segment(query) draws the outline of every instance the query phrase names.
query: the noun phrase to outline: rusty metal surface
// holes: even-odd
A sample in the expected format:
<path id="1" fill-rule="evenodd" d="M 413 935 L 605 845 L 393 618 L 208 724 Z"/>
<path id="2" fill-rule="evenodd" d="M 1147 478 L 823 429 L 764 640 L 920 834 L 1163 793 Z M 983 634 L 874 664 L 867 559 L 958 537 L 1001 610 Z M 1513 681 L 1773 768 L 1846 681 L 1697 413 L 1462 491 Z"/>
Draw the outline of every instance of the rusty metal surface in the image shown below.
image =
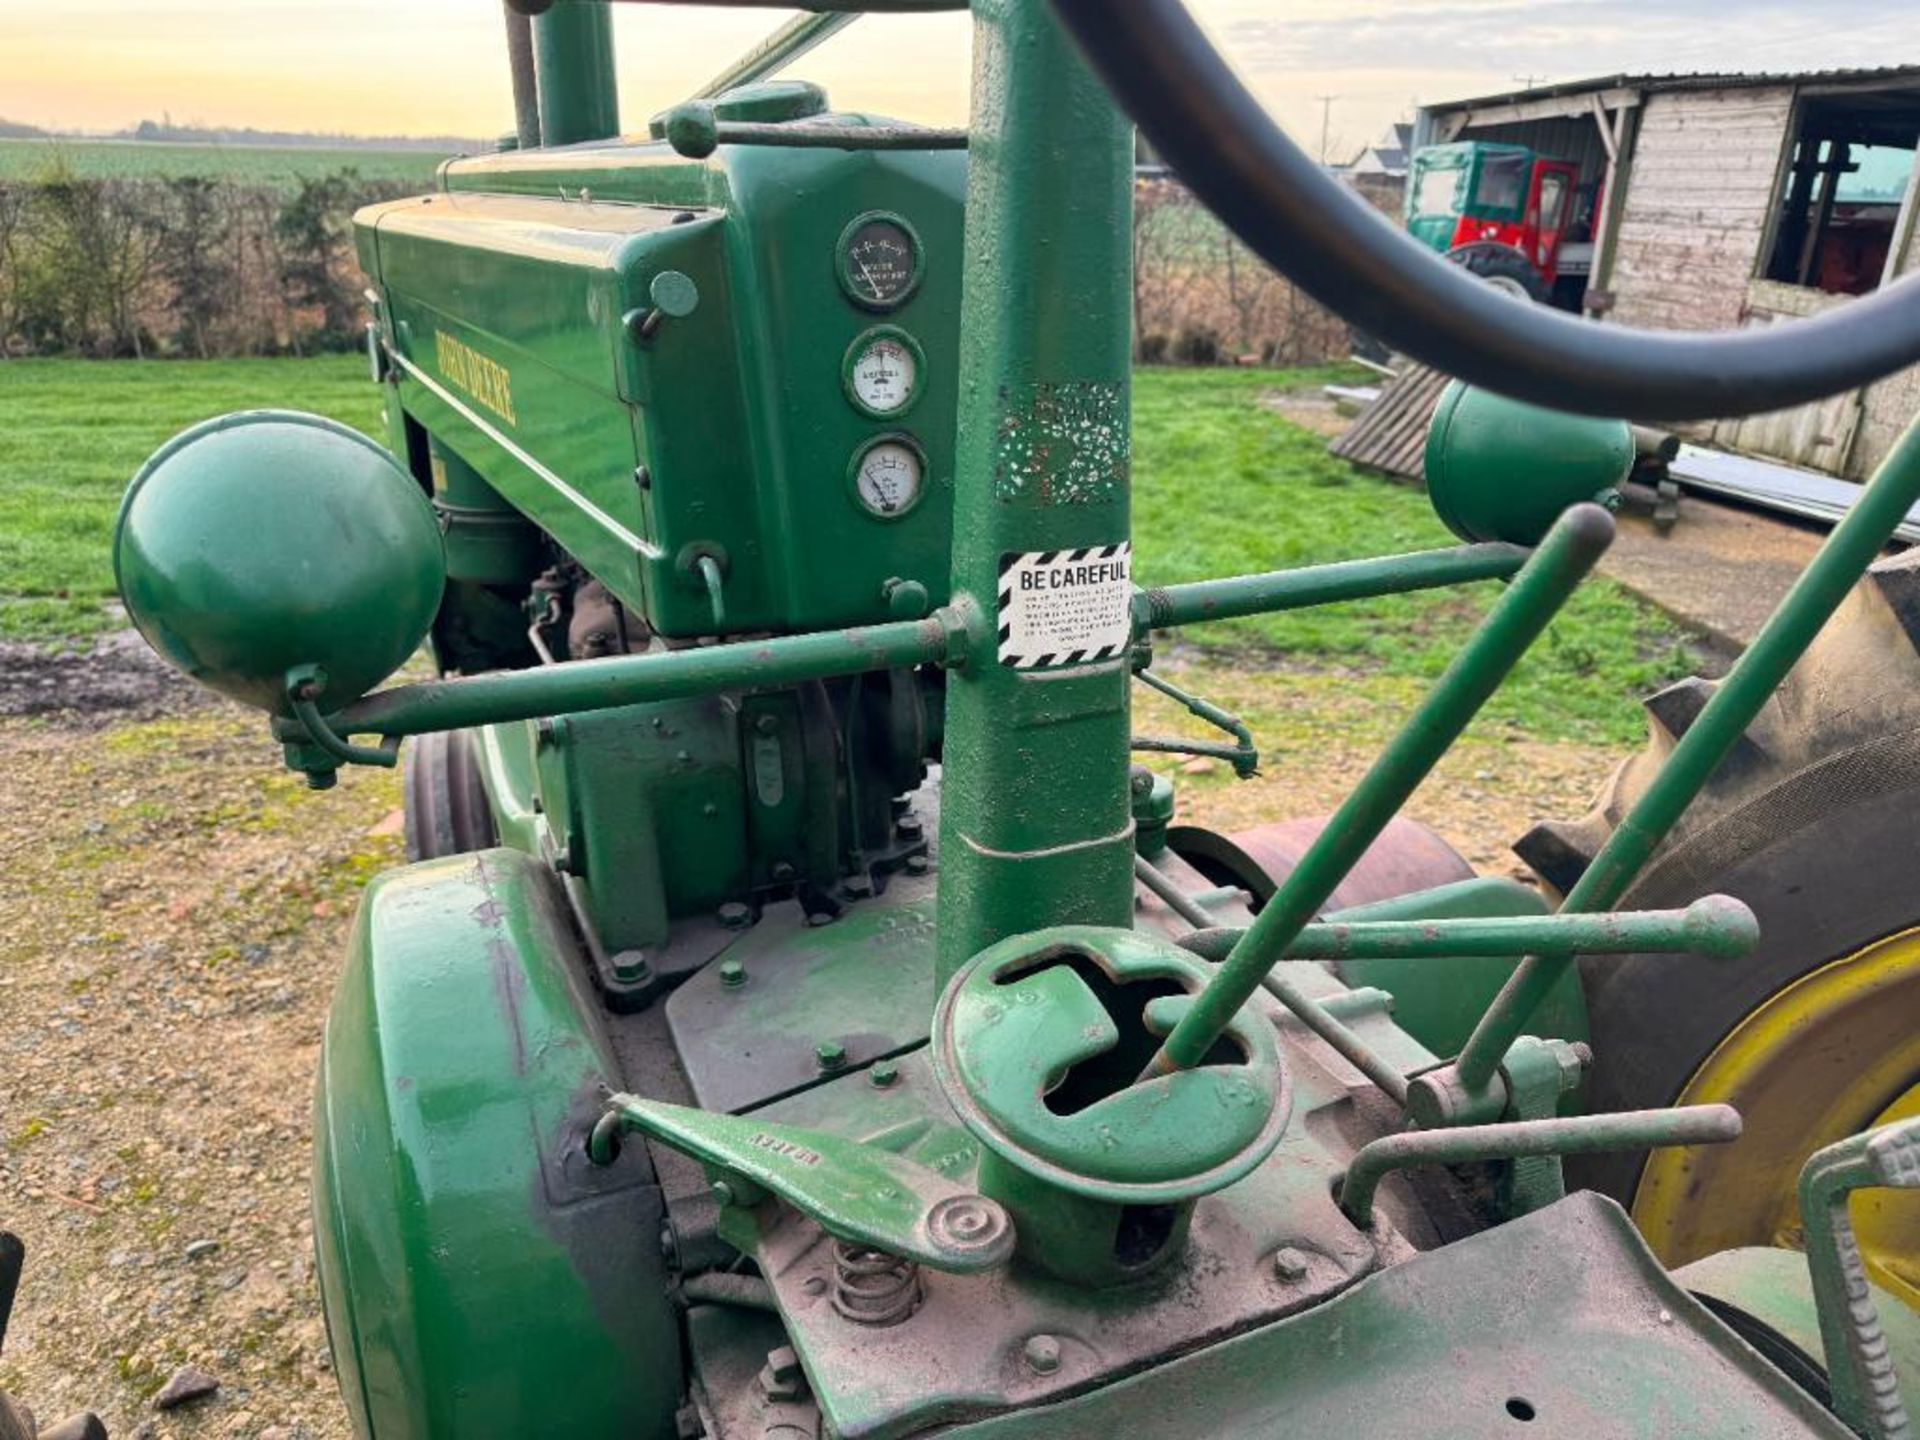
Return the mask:
<path id="1" fill-rule="evenodd" d="M 1277 1024 L 1295 1079 L 1295 1122 L 1275 1153 L 1245 1180 L 1197 1203 L 1186 1251 L 1154 1279 L 1105 1293 L 1061 1285 L 1020 1267 L 968 1277 L 924 1273 L 925 1300 L 908 1320 L 880 1331 L 847 1321 L 831 1305 L 835 1247 L 819 1228 L 787 1211 L 768 1210 L 757 1252 L 833 1432 L 845 1440 L 886 1440 L 932 1425 L 1047 1403 L 1328 1300 L 1374 1269 L 1414 1253 L 1404 1234 L 1415 1223 L 1391 1183 L 1381 1202 L 1387 1218 L 1370 1236 L 1350 1225 L 1332 1202 L 1330 1185 L 1356 1147 L 1380 1132 L 1352 1098 L 1366 1087 L 1360 1076 L 1265 997 L 1254 1000 Z M 834 1129 L 892 1147 L 961 1181 L 973 1172 L 978 1148 L 947 1106 L 923 1053 L 901 1060 L 889 1085 L 856 1074 L 788 1098 L 760 1112 L 779 1121 Z M 1351 1022 L 1384 1047 L 1397 1034 L 1383 1009 L 1350 1015 Z M 1320 966 L 1303 964 L 1317 990 L 1346 993 Z M 1400 1038 L 1402 1063 L 1417 1067 L 1422 1053 Z"/>
<path id="2" fill-rule="evenodd" d="M 1262 905 L 1329 822 L 1325 816 L 1268 823 L 1226 836 L 1194 827 L 1173 826 L 1168 833 L 1169 846 L 1200 871 L 1220 883 L 1235 883 L 1251 891 Z M 1325 911 L 1348 909 L 1474 877 L 1474 870 L 1441 837 L 1421 823 L 1400 817 L 1392 821 L 1329 898 Z"/>
<path id="3" fill-rule="evenodd" d="M 1434 1440 L 1525 1436 L 1529 1440 L 1650 1440 L 1654 1437 L 1839 1440 L 1851 1434 L 1723 1326 L 1664 1273 L 1613 1202 L 1583 1191 L 1550 1208 L 1395 1267 L 1320 1308 L 1067 1403 L 954 1431 L 979 1440 L 1074 1440 L 1087 1436 L 1126 1436 L 1129 1440 L 1332 1435 Z"/>

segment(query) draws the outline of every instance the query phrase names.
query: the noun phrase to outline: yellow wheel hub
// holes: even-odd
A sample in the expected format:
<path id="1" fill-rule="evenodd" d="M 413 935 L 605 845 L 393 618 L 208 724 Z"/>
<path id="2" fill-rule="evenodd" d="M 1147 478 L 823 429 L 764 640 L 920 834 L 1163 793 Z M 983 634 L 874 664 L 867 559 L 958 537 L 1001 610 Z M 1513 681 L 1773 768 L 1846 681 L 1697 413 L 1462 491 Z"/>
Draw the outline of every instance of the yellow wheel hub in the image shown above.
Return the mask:
<path id="1" fill-rule="evenodd" d="M 1722 1249 L 1751 1245 L 1801 1246 L 1796 1186 L 1800 1168 L 1813 1151 L 1872 1126 L 1920 1114 L 1920 928 L 1885 939 L 1801 977 L 1746 1017 L 1714 1050 L 1677 1098 L 1676 1104 L 1729 1103 L 1745 1117 L 1744 1136 L 1732 1145 L 1652 1152 L 1633 1199 L 1632 1215 L 1656 1252 L 1670 1265 L 1681 1265 Z M 1876 1282 L 1920 1309 L 1920 1192 L 1862 1192 L 1851 1205 L 1856 1232 Z"/>

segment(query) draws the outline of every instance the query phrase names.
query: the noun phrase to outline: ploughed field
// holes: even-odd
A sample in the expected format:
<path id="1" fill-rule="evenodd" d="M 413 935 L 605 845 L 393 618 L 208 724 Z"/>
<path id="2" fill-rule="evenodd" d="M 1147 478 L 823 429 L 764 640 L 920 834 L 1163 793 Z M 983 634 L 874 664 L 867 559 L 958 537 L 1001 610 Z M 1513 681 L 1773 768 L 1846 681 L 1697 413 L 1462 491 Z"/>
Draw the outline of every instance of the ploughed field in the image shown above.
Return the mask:
<path id="1" fill-rule="evenodd" d="M 306 1192 L 309 1086 L 333 974 L 357 892 L 370 875 L 401 860 L 395 778 L 356 770 L 331 794 L 311 795 L 279 767 L 261 720 L 169 677 L 117 631 L 107 539 L 122 485 L 148 451 L 185 423 L 225 410 L 265 406 L 312 408 L 373 432 L 379 399 L 356 356 L 317 360 L 184 363 L 15 362 L 0 366 L 0 766 L 7 802 L 0 819 L 0 1220 L 28 1240 L 29 1265 L 0 1380 L 49 1419 L 84 1405 L 100 1409 L 116 1436 L 343 1436 L 313 1285 Z M 1354 472 L 1265 402 L 1324 381 L 1322 372 L 1141 371 L 1136 386 L 1136 551 L 1144 584 L 1272 568 L 1448 543 L 1420 494 Z M 1227 828 L 1332 808 L 1453 652 L 1493 593 L 1480 587 L 1191 630 L 1160 654 L 1169 676 L 1246 717 L 1263 749 L 1262 776 L 1243 784 L 1222 763 L 1157 759 L 1181 783 L 1183 817 Z M 1513 867 L 1504 845 L 1539 816 L 1578 813 L 1611 764 L 1643 733 L 1636 697 L 1688 667 L 1682 639 L 1662 617 L 1604 581 L 1592 584 L 1411 806 L 1485 871 Z M 220 1381 L 213 1397 L 156 1414 L 154 1394 L 189 1364 Z M 1177 708 L 1141 690 L 1140 731 L 1207 735 Z"/>

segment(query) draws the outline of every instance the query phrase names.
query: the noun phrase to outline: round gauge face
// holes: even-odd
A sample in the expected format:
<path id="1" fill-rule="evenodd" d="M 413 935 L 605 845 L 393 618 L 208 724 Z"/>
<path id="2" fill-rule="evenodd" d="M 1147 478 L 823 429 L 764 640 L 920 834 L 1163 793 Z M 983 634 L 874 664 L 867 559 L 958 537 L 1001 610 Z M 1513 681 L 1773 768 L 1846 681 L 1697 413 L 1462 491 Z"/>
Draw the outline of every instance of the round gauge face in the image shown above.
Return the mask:
<path id="1" fill-rule="evenodd" d="M 920 280 L 921 258 L 918 240 L 902 219 L 876 213 L 856 220 L 843 235 L 840 247 L 840 268 L 842 284 L 855 302 L 869 309 L 891 309 L 908 299 Z"/>
<path id="2" fill-rule="evenodd" d="M 858 499 L 865 509 L 875 516 L 890 519 L 903 515 L 914 507 L 921 495 L 924 482 L 925 460 L 917 447 L 902 439 L 884 439 L 873 444 L 859 455 L 854 466 L 853 482 Z"/>
<path id="3" fill-rule="evenodd" d="M 918 348 L 904 332 L 874 331 L 856 341 L 847 362 L 846 377 L 849 394 L 859 408 L 876 417 L 895 416 L 908 408 L 917 396 L 922 359 Z"/>

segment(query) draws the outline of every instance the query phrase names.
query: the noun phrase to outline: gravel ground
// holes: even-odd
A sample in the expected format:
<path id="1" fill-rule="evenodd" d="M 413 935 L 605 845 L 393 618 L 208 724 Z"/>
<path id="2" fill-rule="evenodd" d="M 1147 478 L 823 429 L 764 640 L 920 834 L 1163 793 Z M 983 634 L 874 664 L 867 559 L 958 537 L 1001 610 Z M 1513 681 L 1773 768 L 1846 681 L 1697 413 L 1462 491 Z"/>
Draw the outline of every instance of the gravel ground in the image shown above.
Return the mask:
<path id="1" fill-rule="evenodd" d="M 7 803 L 0 836 L 0 1216 L 28 1245 L 27 1273 L 0 1367 L 0 1385 L 36 1410 L 43 1424 L 81 1407 L 99 1410 L 114 1436 L 331 1437 L 347 1434 L 327 1360 L 313 1281 L 306 1189 L 310 1076 L 353 897 L 366 876 L 400 860 L 396 781 L 388 774 L 353 773 L 329 796 L 312 796 L 280 769 L 259 717 L 197 696 L 142 664 L 133 646 L 111 642 L 97 659 L 24 666 L 0 656 L 0 714 L 0 742 Z M 160 1415 L 150 1401 L 180 1366 L 192 1364 L 221 1381 L 217 1395 Z M 50 709 L 40 680 L 51 674 L 73 709 Z"/>
<path id="2" fill-rule="evenodd" d="M 334 972 L 356 892 L 369 875 L 401 860 L 396 779 L 355 770 L 330 795 L 312 796 L 282 770 L 257 716 L 194 695 L 116 640 L 91 659 L 1 664 L 0 770 L 7 778 L 0 853 L 0 1219 L 28 1241 L 28 1268 L 0 1382 L 48 1420 L 84 1406 L 99 1409 L 115 1435 L 327 1440 L 348 1433 L 329 1369 L 313 1279 L 307 1190 L 310 1081 Z M 1182 776 L 1184 818 L 1227 828 L 1332 809 L 1371 759 L 1402 708 L 1344 676 L 1173 664 L 1183 682 L 1247 713 L 1267 750 L 1261 778 L 1235 783 L 1224 765 L 1203 763 Z M 1503 846 L 1537 816 L 1579 813 L 1617 754 L 1482 735 L 1457 750 L 1411 808 L 1489 873 L 1516 869 Z M 160 1415 L 152 1397 L 187 1364 L 220 1380 L 216 1395 Z M 1155 698 L 1142 721 L 1163 733 L 1203 733 Z"/>

